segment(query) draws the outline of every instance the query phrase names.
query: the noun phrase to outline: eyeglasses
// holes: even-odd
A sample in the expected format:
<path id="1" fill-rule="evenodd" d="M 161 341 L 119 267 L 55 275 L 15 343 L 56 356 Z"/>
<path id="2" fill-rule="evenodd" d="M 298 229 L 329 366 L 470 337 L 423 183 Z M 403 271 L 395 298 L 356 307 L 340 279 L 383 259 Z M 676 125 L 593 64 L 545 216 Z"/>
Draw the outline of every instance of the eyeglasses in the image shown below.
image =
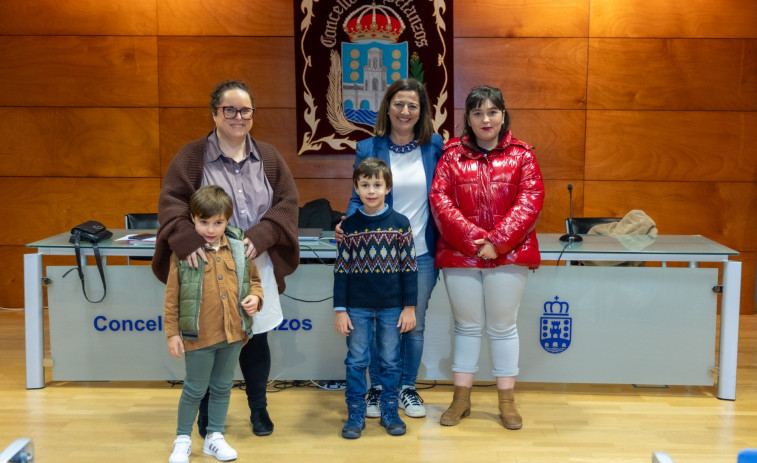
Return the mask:
<path id="1" fill-rule="evenodd" d="M 227 106 L 219 107 L 222 111 L 225 119 L 235 119 L 238 113 L 241 117 L 241 118 L 245 120 L 252 120 L 255 110 L 255 108 L 244 107 L 240 109 L 236 109 L 235 107 Z"/>

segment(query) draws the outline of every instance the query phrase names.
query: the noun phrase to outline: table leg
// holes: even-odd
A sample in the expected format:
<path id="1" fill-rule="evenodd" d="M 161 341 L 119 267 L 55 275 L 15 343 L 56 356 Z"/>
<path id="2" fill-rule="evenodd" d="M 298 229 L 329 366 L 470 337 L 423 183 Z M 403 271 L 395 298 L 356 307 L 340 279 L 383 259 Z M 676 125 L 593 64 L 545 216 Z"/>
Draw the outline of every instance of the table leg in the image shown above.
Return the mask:
<path id="1" fill-rule="evenodd" d="M 735 400 L 737 368 L 738 342 L 738 335 L 740 308 L 741 276 L 742 262 L 728 260 L 723 262 L 723 288 L 721 310 L 718 370 L 718 388 L 717 395 L 719 399 L 728 400 Z"/>
<path id="2" fill-rule="evenodd" d="M 42 286 L 42 254 L 24 254 L 24 284 L 25 306 L 25 339 L 26 361 L 26 389 L 37 389 L 45 387 L 45 379 L 43 362 L 44 352 L 44 328 Z"/>

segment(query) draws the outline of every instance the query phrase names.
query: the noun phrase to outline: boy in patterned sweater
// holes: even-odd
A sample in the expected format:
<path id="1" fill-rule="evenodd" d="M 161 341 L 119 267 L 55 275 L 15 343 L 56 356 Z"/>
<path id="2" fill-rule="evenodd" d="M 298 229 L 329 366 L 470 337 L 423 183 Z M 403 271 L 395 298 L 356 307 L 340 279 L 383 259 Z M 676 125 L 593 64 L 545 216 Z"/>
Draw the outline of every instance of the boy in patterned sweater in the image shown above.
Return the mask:
<path id="1" fill-rule="evenodd" d="M 390 435 L 404 435 L 407 428 L 398 415 L 398 391 L 401 372 L 400 335 L 415 328 L 415 308 L 417 296 L 417 269 L 413 239 L 408 218 L 385 205 L 385 198 L 392 186 L 392 174 L 386 163 L 376 158 L 367 158 L 356 167 L 353 176 L 354 187 L 364 206 L 342 222 L 341 227 L 345 235 L 338 245 L 334 279 L 335 328 L 347 337 L 346 378 L 346 401 L 348 408 L 348 418 L 342 430 L 342 437 L 350 439 L 359 438 L 365 426 L 366 369 L 370 361 L 370 346 L 375 332 L 382 390 L 381 397 L 381 424 Z"/>

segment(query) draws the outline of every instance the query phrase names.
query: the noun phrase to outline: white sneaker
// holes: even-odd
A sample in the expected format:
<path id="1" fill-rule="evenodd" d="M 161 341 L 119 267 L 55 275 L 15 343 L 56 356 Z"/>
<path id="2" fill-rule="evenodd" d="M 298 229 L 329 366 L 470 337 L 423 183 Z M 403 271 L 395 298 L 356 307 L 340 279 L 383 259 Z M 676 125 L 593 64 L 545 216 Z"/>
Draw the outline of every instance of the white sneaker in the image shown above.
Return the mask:
<path id="1" fill-rule="evenodd" d="M 220 461 L 229 461 L 237 459 L 238 455 L 236 451 L 227 444 L 222 433 L 214 432 L 207 435 L 204 442 L 203 451 L 205 454 L 213 456 Z"/>
<path id="2" fill-rule="evenodd" d="M 174 448 L 172 453 L 169 458 L 169 463 L 188 463 L 191 452 L 191 438 L 187 435 L 178 435 L 174 442 Z"/>
<path id="3" fill-rule="evenodd" d="M 381 416 L 380 403 L 379 399 L 382 391 L 382 386 L 378 385 L 380 386 L 371 387 L 368 392 L 366 398 L 366 412 L 365 416 L 368 418 L 377 418 Z"/>
<path id="4" fill-rule="evenodd" d="M 408 386 L 403 386 L 399 395 L 399 408 L 405 409 L 405 416 L 417 418 L 426 416 L 426 411 L 421 398 L 414 387 Z"/>

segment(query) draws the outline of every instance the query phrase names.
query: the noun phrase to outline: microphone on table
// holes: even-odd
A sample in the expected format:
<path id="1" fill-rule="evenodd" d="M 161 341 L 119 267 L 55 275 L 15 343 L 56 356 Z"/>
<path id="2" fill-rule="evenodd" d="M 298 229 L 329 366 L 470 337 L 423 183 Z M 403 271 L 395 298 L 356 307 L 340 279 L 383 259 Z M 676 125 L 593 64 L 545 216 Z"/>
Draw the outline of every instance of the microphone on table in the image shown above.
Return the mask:
<path id="1" fill-rule="evenodd" d="M 564 234 L 559 237 L 559 241 L 564 242 L 571 243 L 580 242 L 584 239 L 578 234 L 574 233 L 573 224 L 572 199 L 572 191 L 573 187 L 572 184 L 568 184 L 567 187 L 569 194 L 570 208 L 569 212 L 568 233 Z"/>

